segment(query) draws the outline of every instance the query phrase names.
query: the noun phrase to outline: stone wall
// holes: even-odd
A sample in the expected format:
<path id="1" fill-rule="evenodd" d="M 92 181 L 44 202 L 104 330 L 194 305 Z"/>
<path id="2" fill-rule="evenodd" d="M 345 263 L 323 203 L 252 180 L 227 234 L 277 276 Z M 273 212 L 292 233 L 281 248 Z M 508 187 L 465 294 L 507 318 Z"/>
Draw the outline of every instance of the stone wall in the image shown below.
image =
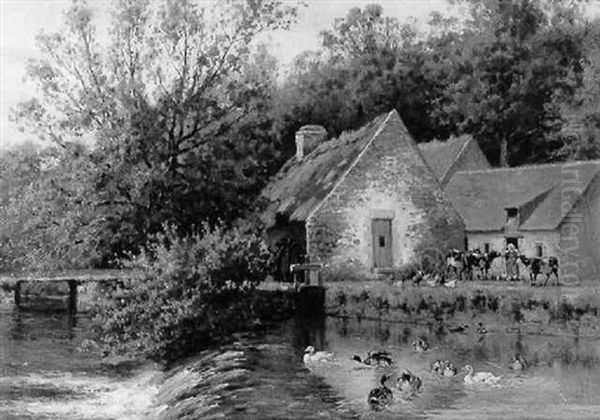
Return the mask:
<path id="1" fill-rule="evenodd" d="M 356 265 L 361 271 L 371 272 L 373 265 L 372 220 L 376 218 L 392 219 L 392 251 L 393 265 L 397 267 L 410 262 L 423 249 L 430 248 L 442 255 L 447 249 L 462 246 L 464 235 L 464 225 L 440 187 L 435 176 L 425 163 L 418 149 L 397 114 L 392 113 L 354 166 L 340 183 L 309 218 L 307 222 L 308 238 L 308 251 L 311 258 L 332 264 Z"/>

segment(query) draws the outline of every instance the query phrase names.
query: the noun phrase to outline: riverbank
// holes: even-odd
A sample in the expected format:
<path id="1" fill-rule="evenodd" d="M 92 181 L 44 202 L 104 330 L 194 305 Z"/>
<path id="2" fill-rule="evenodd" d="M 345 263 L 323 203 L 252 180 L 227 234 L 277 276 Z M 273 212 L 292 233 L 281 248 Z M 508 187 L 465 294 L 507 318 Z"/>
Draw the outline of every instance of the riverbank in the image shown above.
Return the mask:
<path id="1" fill-rule="evenodd" d="M 534 288 L 522 284 L 490 283 L 459 283 L 456 288 L 417 286 L 407 284 L 399 286 L 380 281 L 328 283 L 324 311 L 328 316 L 396 322 L 436 323 L 450 325 L 468 322 L 474 318 L 484 319 L 508 330 L 519 330 L 532 333 L 564 333 L 565 328 L 574 333 L 595 337 L 600 336 L 600 291 L 593 287 L 573 288 L 558 287 Z"/>

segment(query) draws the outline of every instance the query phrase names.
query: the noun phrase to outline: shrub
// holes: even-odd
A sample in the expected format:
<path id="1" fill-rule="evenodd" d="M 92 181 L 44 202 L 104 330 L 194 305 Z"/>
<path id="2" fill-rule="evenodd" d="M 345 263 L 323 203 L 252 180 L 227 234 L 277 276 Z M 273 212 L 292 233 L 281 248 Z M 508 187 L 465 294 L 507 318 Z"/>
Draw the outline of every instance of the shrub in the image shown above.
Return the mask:
<path id="1" fill-rule="evenodd" d="M 131 279 L 116 287 L 108 290 L 95 308 L 95 327 L 101 342 L 115 352 L 142 355 L 158 361 L 171 361 L 201 349 L 215 339 L 226 336 L 245 327 L 253 320 L 252 301 L 256 284 L 265 278 L 268 248 L 259 235 L 248 228 L 240 226 L 227 230 L 221 227 L 211 228 L 204 226 L 203 233 L 179 238 L 174 229 L 166 228 L 165 233 L 155 236 L 152 243 L 125 265 L 135 270 Z"/>

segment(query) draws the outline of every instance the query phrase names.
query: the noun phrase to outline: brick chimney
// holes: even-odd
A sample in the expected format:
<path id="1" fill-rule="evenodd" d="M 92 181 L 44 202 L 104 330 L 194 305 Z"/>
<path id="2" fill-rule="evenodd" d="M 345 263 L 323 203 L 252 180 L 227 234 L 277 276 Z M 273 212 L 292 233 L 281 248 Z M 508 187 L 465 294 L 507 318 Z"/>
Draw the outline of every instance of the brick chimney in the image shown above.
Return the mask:
<path id="1" fill-rule="evenodd" d="M 313 150 L 317 147 L 317 145 L 327 139 L 327 132 L 324 127 L 317 125 L 304 125 L 296 133 L 295 137 L 296 147 L 296 158 L 300 161 Z"/>

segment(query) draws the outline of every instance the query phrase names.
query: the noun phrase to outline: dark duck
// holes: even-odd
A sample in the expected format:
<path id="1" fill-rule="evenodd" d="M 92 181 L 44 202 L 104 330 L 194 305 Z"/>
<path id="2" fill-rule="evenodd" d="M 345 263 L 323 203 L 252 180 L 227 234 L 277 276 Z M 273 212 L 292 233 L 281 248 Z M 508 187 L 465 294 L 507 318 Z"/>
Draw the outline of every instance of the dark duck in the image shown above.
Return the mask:
<path id="1" fill-rule="evenodd" d="M 421 337 L 420 338 L 412 343 L 412 347 L 414 352 L 420 353 L 427 352 L 429 349 L 429 345 L 425 338 Z"/>
<path id="2" fill-rule="evenodd" d="M 460 325 L 453 327 L 449 327 L 448 330 L 449 332 L 454 333 L 462 333 L 466 331 L 469 327 L 469 326 L 465 324 L 466 325 Z"/>
<path id="3" fill-rule="evenodd" d="M 509 367 L 509 369 L 513 371 L 514 372 L 521 372 L 527 369 L 528 367 L 528 363 L 525 358 L 518 354 L 515 354 L 515 355 L 511 360 Z"/>
<path id="4" fill-rule="evenodd" d="M 419 377 L 415 375 L 407 369 L 405 369 L 397 379 L 396 387 L 402 394 L 404 398 L 409 398 L 413 396 L 420 391 L 422 385 L 422 381 Z"/>
<path id="5" fill-rule="evenodd" d="M 391 366 L 393 362 L 390 353 L 386 351 L 369 351 L 367 355 L 364 359 L 357 355 L 352 356 L 352 360 L 367 366 L 373 366 L 380 367 Z"/>
<path id="6" fill-rule="evenodd" d="M 380 386 L 373 389 L 369 392 L 368 396 L 367 401 L 370 407 L 375 410 L 380 410 L 391 403 L 393 400 L 393 394 L 390 388 L 389 388 L 384 384 L 390 379 L 390 375 L 383 375 L 380 380 Z"/>

